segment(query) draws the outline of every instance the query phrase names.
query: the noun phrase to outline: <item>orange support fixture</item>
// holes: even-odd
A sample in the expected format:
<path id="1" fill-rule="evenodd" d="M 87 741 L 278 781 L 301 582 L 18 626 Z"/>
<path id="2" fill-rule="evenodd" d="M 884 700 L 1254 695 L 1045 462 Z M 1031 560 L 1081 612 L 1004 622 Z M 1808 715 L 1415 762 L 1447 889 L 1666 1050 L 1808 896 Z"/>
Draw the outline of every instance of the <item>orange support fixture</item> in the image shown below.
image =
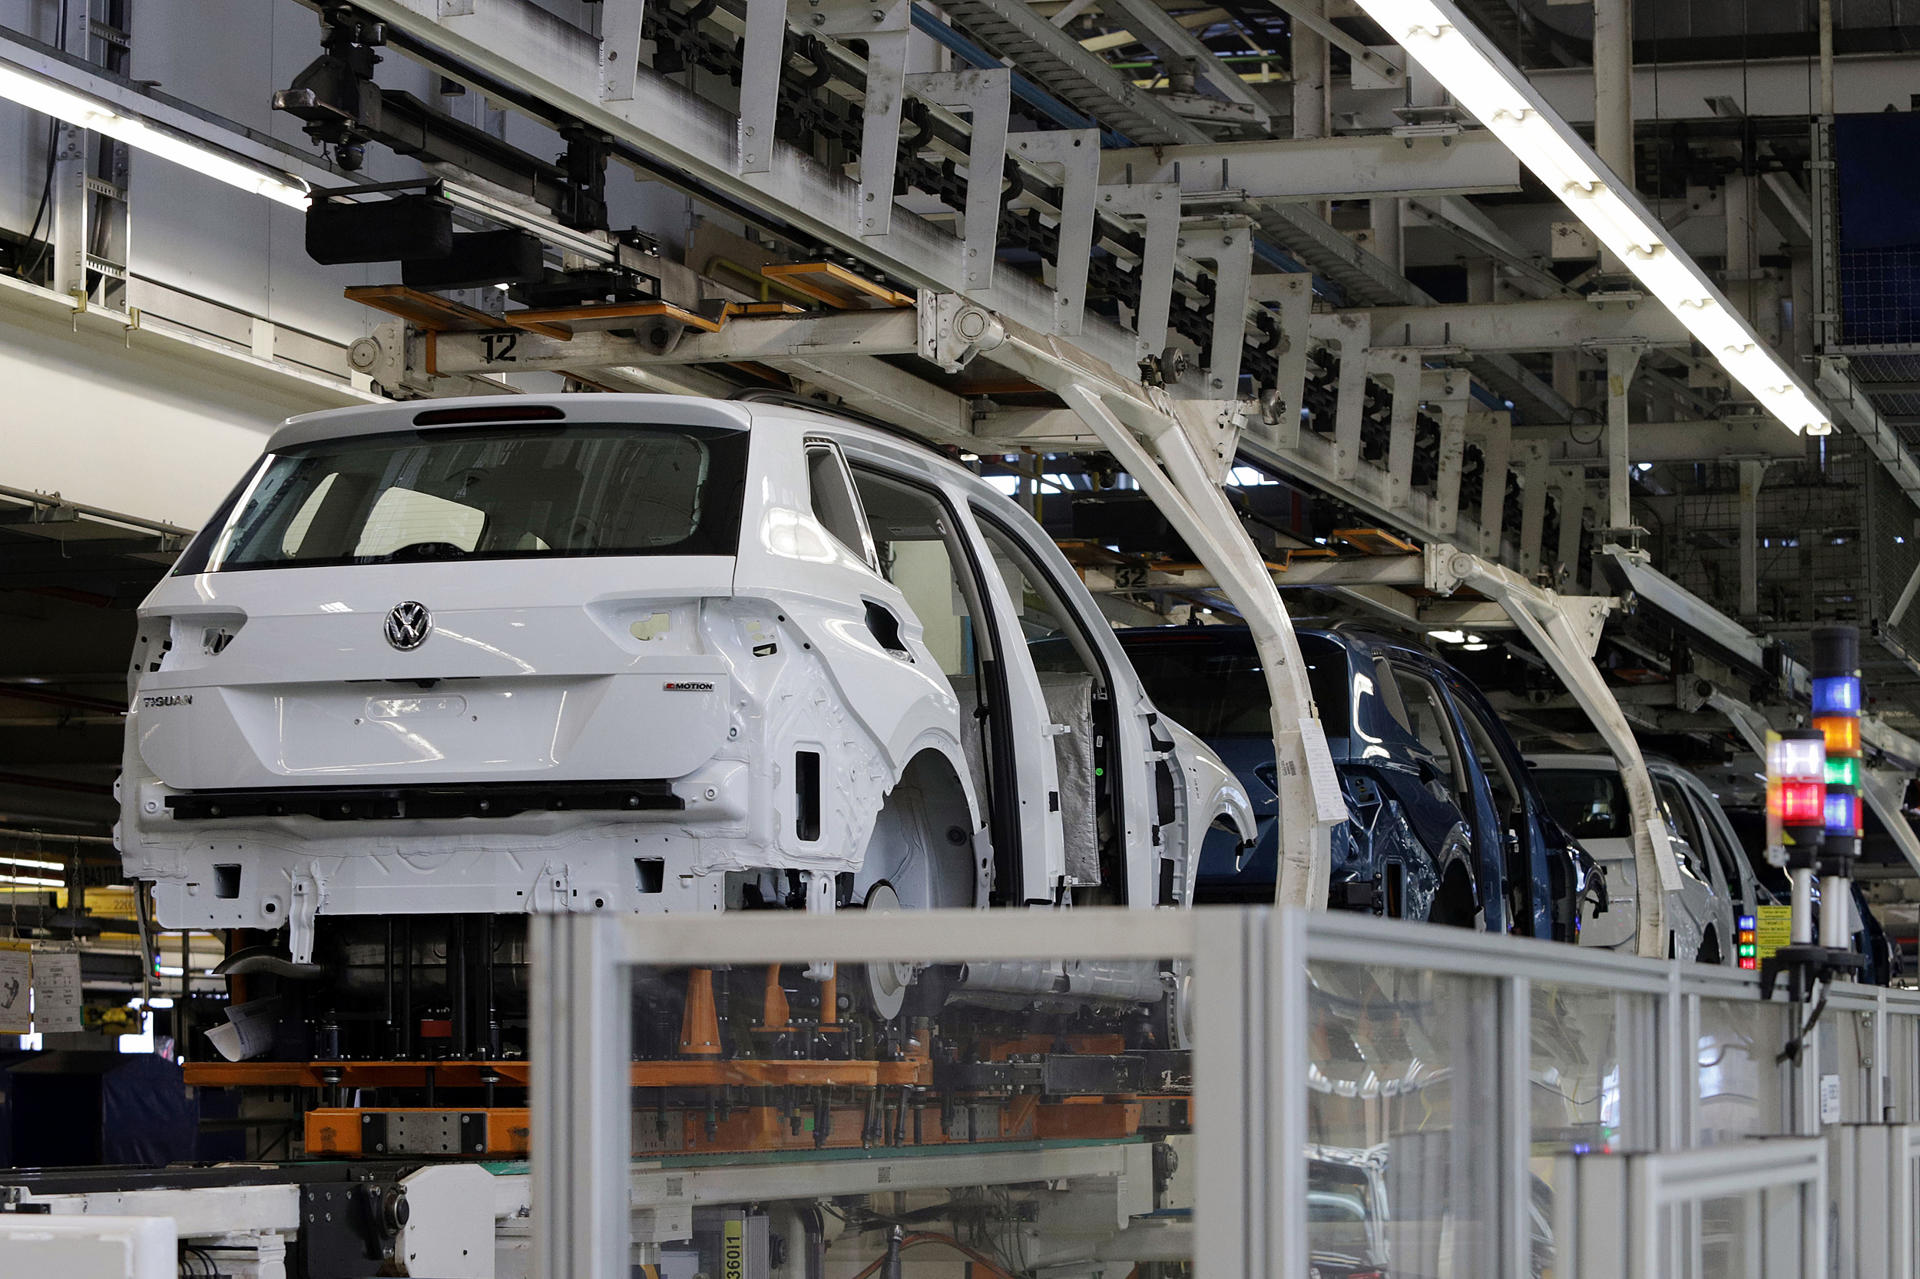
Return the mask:
<path id="1" fill-rule="evenodd" d="M 790 1011 L 789 1004 L 781 984 L 781 965 L 773 964 L 768 966 L 763 997 L 762 1029 L 772 1031 L 787 1030 L 790 1024 Z"/>
<path id="2" fill-rule="evenodd" d="M 689 969 L 679 1048 L 683 1056 L 718 1057 L 722 1050 L 717 1012 L 713 992 L 713 974 L 710 968 Z"/>
<path id="3" fill-rule="evenodd" d="M 838 970 L 837 965 L 833 970 L 834 975 L 825 978 L 820 984 L 820 1022 L 823 1027 L 838 1024 L 837 991 L 837 976 Z"/>

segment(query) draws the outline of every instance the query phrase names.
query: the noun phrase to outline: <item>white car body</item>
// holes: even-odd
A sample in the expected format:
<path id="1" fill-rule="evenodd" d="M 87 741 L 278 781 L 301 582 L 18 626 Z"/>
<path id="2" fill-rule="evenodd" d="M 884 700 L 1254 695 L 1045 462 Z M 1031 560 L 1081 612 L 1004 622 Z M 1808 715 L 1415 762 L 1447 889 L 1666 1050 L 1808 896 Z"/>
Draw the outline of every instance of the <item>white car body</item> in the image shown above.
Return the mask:
<path id="1" fill-rule="evenodd" d="M 1758 898 L 1758 883 L 1717 800 L 1700 780 L 1670 760 L 1650 756 L 1646 763 L 1670 833 L 1682 887 L 1667 904 L 1674 955 L 1687 959 L 1703 958 L 1730 964 L 1736 960 L 1736 914 L 1750 913 Z M 1633 952 L 1637 936 L 1637 869 L 1630 840 L 1623 835 L 1610 836 L 1569 823 L 1569 813 L 1559 812 L 1561 823 L 1607 871 L 1609 907 L 1605 915 L 1593 916 L 1591 903 L 1584 907 L 1580 944 Z M 1616 762 L 1606 755 L 1535 755 L 1528 759 L 1544 787 L 1550 774 L 1591 774 L 1610 780 L 1623 805 L 1613 820 L 1628 820 Z"/>
<path id="2" fill-rule="evenodd" d="M 861 902 L 883 880 L 906 907 L 1121 899 L 1134 906 L 1185 903 L 1206 827 L 1222 816 L 1251 838 L 1253 815 L 1236 779 L 1204 745 L 1159 720 L 1074 570 L 1029 517 L 967 470 L 886 431 L 786 405 L 600 394 L 418 402 L 306 415 L 287 422 L 230 506 L 145 602 L 133 665 L 118 834 L 127 874 L 154 884 L 159 923 L 170 928 L 291 928 L 292 962 L 307 962 L 316 916 L 542 910 L 680 912 L 732 909 L 747 890 L 819 911 Z M 578 474 L 561 466 L 461 464 L 383 517 L 377 503 L 331 563 L 305 565 L 289 547 L 307 547 L 362 480 L 356 448 L 417 449 L 422 477 L 470 440 L 474 458 L 627 449 L 661 472 L 561 528 L 526 521 L 513 550 L 485 550 L 508 510 L 554 511 L 511 488 Z M 916 587 L 922 609 L 967 597 L 967 625 L 941 618 L 943 648 L 975 655 L 979 679 L 949 677 L 908 594 L 887 576 L 860 503 L 845 503 L 846 482 L 942 513 L 919 529 L 883 528 L 895 577 L 937 553 L 972 565 L 969 590 Z M 744 450 L 737 543 L 687 554 L 598 551 L 618 514 L 636 501 L 666 514 L 619 515 L 628 524 L 687 519 L 724 530 L 723 452 Z M 1061 770 L 1087 725 L 1061 727 L 1051 709 L 1087 688 L 1107 695 L 1094 823 L 1064 803 Z M 1099 671 L 1080 681 L 1036 672 L 1020 622 L 1039 596 L 1072 618 L 1076 649 Z M 380 558 L 365 551 L 383 518 L 442 530 Z M 1102 831 L 1110 874 L 1092 883 L 1086 849 L 1070 850 L 1074 820 Z M 1016 602 L 1003 573 L 1011 555 L 1044 582 Z M 255 527 L 270 558 L 225 568 Z M 531 410 L 565 415 L 560 422 L 476 422 Z M 980 779 L 1008 788 L 991 815 Z"/>

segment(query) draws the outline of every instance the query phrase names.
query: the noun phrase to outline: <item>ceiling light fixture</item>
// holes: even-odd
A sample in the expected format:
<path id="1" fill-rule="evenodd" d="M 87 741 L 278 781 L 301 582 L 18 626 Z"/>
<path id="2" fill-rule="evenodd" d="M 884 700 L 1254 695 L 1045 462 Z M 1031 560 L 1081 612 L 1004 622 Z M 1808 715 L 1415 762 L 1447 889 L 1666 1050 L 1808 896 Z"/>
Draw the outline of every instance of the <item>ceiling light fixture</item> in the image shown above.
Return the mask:
<path id="1" fill-rule="evenodd" d="M 1824 434 L 1832 431 L 1831 417 L 1807 385 L 1774 353 L 1669 236 L 1628 185 L 1617 179 L 1586 143 L 1561 120 L 1506 58 L 1486 43 L 1449 0 L 1355 0 L 1361 7 L 1463 106 L 1495 134 L 1676 317 L 1737 383 L 1795 433 Z"/>
<path id="2" fill-rule="evenodd" d="M 298 179 L 246 162 L 212 146 L 121 111 L 97 99 L 9 63 L 0 61 L 0 97 L 73 125 L 96 132 L 229 185 L 304 211 L 308 204 L 310 190 Z"/>

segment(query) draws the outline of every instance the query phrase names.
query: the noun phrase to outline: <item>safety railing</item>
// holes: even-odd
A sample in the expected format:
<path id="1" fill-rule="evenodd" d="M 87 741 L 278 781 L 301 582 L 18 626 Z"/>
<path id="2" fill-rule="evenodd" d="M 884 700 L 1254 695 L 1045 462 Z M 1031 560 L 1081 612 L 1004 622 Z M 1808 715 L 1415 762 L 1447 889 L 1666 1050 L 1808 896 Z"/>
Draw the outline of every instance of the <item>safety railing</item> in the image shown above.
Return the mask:
<path id="1" fill-rule="evenodd" d="M 1737 1145 L 1641 1154 L 1560 1156 L 1554 1221 L 1557 1247 L 1553 1272 L 1557 1279 L 1685 1279 L 1735 1275 L 1771 1279 L 1818 1275 L 1827 1250 L 1827 1144 L 1819 1138 L 1771 1137 Z"/>
<path id="2" fill-rule="evenodd" d="M 1304 1279 L 1311 1270 L 1506 1277 L 1571 1273 L 1564 1216 L 1587 1166 L 1638 1158 L 1638 1205 L 1669 1225 L 1656 1242 L 1664 1274 L 1711 1274 L 1750 1223 L 1777 1257 L 1826 1247 L 1810 1226 L 1781 1254 L 1785 1196 L 1826 1195 L 1794 1137 L 1851 1131 L 1843 1168 L 1895 1157 L 1872 1144 L 1920 1116 L 1920 994 L 1837 985 L 1810 1032 L 1807 1007 L 1761 1001 L 1751 973 L 1342 914 L 1209 907 L 1194 911 L 1084 910 L 536 918 L 533 1100 L 535 1273 L 549 1279 L 610 1279 L 691 1235 L 727 1242 L 726 1206 L 983 1186 L 1051 1188 L 1016 1214 L 975 1273 L 1180 1258 L 1204 1276 Z M 1760 1169 L 1782 1181 L 1679 1204 L 1680 1174 Z M 952 1053 L 966 1026 L 1030 1015 L 1029 1057 L 1004 1025 L 1000 1052 Z M 1879 1208 L 1893 1258 L 1910 1256 L 1916 1222 L 1909 1190 L 1902 1211 Z M 922 1238 L 861 1234 L 859 1220 L 829 1229 L 833 1249 L 915 1246 Z M 1174 1081 L 1164 1063 L 1190 1060 L 1190 1077 Z M 1179 1042 L 1191 1059 L 1138 1047 Z M 815 1223 L 805 1229 L 805 1247 L 828 1247 Z"/>

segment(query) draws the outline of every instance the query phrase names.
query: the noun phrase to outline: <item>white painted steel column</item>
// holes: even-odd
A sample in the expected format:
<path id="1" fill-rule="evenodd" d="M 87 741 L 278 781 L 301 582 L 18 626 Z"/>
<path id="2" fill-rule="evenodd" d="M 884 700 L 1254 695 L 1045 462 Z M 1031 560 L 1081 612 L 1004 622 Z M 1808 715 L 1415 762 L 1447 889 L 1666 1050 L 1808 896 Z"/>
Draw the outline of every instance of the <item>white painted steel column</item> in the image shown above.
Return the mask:
<path id="1" fill-rule="evenodd" d="M 1630 189 L 1634 181 L 1632 30 L 1632 0 L 1594 0 L 1594 38 L 1593 42 L 1595 114 L 1594 135 L 1596 154 Z M 1606 272 L 1623 272 L 1624 264 L 1610 252 L 1603 250 L 1602 263 Z"/>
<path id="2" fill-rule="evenodd" d="M 1631 526 L 1631 497 L 1630 406 L 1629 391 L 1641 357 L 1641 348 L 1636 345 L 1614 345 L 1606 349 L 1606 403 L 1607 413 L 1606 444 L 1608 487 L 1608 528 L 1625 529 Z"/>

